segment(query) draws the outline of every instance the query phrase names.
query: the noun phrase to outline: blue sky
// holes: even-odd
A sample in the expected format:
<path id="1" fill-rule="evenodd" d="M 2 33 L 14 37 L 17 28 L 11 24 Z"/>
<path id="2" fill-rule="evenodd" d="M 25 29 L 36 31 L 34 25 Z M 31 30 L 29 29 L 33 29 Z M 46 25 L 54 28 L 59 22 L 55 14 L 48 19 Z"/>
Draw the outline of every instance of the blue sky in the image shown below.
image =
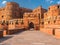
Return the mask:
<path id="1" fill-rule="evenodd" d="M 43 6 L 42 7 L 47 9 L 50 5 L 59 4 L 60 4 L 60 0 L 0 0 L 0 7 L 6 6 L 4 5 L 8 2 L 12 2 L 10 1 L 15 2 L 16 2 L 21 6 L 19 7 L 23 7 L 33 9 L 39 6 Z"/>

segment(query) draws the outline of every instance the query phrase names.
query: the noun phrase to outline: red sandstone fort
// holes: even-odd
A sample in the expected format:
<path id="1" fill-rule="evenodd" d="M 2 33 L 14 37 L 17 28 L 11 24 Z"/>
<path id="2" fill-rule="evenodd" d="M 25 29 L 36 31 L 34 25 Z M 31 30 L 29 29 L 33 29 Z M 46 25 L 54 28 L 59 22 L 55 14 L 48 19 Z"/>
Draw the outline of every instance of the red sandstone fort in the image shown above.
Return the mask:
<path id="1" fill-rule="evenodd" d="M 57 38 L 60 38 L 60 5 L 53 5 L 48 8 L 48 10 L 47 10 L 43 8 L 41 7 L 43 6 L 40 6 L 36 8 L 33 10 L 25 8 L 18 6 L 20 5 L 14 2 L 7 2 L 6 6 L 2 8 L 0 8 L 0 27 L 1 31 L 0 32 L 1 32 L 0 37 L 5 36 L 3 35 L 15 33 L 19 31 L 19 29 L 27 29 L 25 30 L 32 28 L 35 30 L 39 30 L 48 34 L 53 35 Z"/>

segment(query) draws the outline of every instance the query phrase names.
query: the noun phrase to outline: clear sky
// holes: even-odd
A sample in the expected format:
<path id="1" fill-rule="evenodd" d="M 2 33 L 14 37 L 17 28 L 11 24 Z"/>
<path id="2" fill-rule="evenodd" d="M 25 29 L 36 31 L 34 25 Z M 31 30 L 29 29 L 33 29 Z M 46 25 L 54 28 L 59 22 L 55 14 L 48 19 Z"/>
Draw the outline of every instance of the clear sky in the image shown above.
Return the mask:
<path id="1" fill-rule="evenodd" d="M 15 2 L 16 2 L 21 6 L 19 7 L 23 7 L 33 9 L 39 6 L 43 6 L 42 7 L 47 9 L 50 5 L 59 4 L 60 4 L 60 0 L 0 0 L 0 7 L 6 6 L 4 5 L 8 2 L 12 2 L 10 1 Z"/>

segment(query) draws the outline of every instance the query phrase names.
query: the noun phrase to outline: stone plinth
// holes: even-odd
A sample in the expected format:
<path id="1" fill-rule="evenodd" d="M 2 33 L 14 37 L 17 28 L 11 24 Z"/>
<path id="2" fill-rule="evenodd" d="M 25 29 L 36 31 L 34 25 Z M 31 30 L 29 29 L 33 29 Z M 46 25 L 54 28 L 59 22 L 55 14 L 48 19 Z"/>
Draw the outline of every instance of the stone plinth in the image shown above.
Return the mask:
<path id="1" fill-rule="evenodd" d="M 4 31 L 0 30 L 0 38 L 4 37 L 3 36 L 3 32 Z"/>
<path id="2" fill-rule="evenodd" d="M 60 29 L 55 29 L 55 38 L 60 39 Z"/>
<path id="3" fill-rule="evenodd" d="M 8 30 L 8 35 L 14 34 L 20 32 L 24 31 L 24 29 L 10 29 L 12 30 Z"/>
<path id="4" fill-rule="evenodd" d="M 49 28 L 43 28 L 39 30 L 47 34 L 53 35 L 53 29 Z"/>
<path id="5" fill-rule="evenodd" d="M 8 35 L 13 34 L 18 32 L 18 30 L 14 29 L 10 29 L 12 30 L 8 30 Z"/>

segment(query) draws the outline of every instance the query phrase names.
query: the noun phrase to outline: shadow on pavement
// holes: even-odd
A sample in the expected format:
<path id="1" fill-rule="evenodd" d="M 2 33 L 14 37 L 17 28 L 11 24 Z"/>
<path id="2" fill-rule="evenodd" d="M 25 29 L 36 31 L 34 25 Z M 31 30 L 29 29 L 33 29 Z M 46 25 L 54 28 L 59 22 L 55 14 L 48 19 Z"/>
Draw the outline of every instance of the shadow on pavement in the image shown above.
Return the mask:
<path id="1" fill-rule="evenodd" d="M 14 36 L 6 36 L 2 38 L 0 38 L 0 43 L 2 43 L 2 42 L 7 40 L 13 37 Z"/>
<path id="2" fill-rule="evenodd" d="M 13 37 L 15 36 L 13 35 L 17 35 L 27 30 L 23 29 L 19 29 L 19 31 L 15 33 L 11 34 L 8 35 L 2 38 L 0 38 L 0 43 L 2 43 L 2 42 L 7 40 Z"/>
<path id="3" fill-rule="evenodd" d="M 19 31 L 11 35 L 17 35 L 25 31 L 28 31 L 24 29 L 18 29 Z"/>

